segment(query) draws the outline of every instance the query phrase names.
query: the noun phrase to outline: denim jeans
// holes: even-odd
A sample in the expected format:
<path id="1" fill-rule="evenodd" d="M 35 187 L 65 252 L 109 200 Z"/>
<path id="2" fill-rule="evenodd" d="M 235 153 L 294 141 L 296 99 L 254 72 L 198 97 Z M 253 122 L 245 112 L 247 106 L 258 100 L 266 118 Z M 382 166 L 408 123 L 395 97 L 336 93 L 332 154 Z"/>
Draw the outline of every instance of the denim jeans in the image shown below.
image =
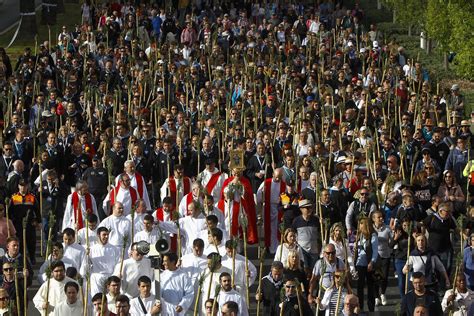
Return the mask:
<path id="1" fill-rule="evenodd" d="M 406 276 L 402 271 L 406 263 L 406 260 L 402 259 L 395 259 L 395 270 L 398 277 L 397 282 L 398 280 L 398 284 L 400 296 L 402 299 L 405 295 L 405 286 Z M 411 286 L 410 281 L 408 285 L 408 290 L 410 290 Z M 410 279 L 411 273 L 409 273 L 409 275 L 408 279 Z"/>

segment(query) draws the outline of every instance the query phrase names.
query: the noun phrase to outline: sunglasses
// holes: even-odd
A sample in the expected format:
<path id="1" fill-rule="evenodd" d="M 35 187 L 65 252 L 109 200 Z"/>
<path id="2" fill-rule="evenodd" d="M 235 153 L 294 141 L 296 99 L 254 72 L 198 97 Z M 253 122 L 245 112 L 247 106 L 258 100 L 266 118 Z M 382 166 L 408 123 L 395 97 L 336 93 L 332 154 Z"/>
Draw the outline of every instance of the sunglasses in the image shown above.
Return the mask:
<path id="1" fill-rule="evenodd" d="M 11 268 L 3 268 L 3 271 L 12 271 L 15 269 Z"/>
<path id="2" fill-rule="evenodd" d="M 0 297 L 0 301 L 4 301 L 8 300 L 8 297 Z"/>
<path id="3" fill-rule="evenodd" d="M 297 287 L 294 285 L 286 285 L 285 287 L 288 289 L 293 289 Z"/>

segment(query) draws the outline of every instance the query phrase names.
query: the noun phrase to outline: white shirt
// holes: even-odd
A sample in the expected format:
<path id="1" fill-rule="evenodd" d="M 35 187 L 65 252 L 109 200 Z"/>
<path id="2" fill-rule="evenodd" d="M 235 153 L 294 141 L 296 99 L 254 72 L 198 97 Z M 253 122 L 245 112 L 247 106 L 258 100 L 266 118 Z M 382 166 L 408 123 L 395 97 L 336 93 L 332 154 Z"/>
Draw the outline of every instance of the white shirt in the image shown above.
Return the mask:
<path id="1" fill-rule="evenodd" d="M 174 178 L 176 183 L 177 199 L 180 202 L 184 195 L 184 178 L 183 177 L 179 179 L 175 178 Z M 165 197 L 166 197 L 170 196 L 169 185 L 169 176 L 164 182 L 161 188 L 160 189 L 160 195 L 162 202 Z M 188 182 L 189 186 L 189 190 L 191 191 L 192 183 L 191 179 L 187 178 L 186 178 Z M 173 205 L 176 204 L 176 201 L 173 201 Z"/>
<path id="2" fill-rule="evenodd" d="M 142 213 L 140 214 L 135 212 L 133 221 L 134 225 L 134 232 L 136 235 L 136 233 L 141 231 L 144 229 L 144 225 L 143 221 L 146 214 L 147 215 L 146 213 Z M 132 216 L 133 215 L 129 214 L 125 217 L 132 222 Z"/>
<path id="3" fill-rule="evenodd" d="M 75 229 L 76 220 L 72 200 L 72 194 L 70 194 L 67 199 L 67 201 L 62 224 L 62 231 L 66 228 L 70 228 Z M 81 211 L 82 215 L 82 221 L 85 228 L 86 222 L 86 216 L 87 212 L 86 199 L 85 197 L 78 193 L 79 201 L 79 207 Z M 97 205 L 94 196 L 90 195 L 92 207 L 92 213 L 98 216 Z"/>
<path id="4" fill-rule="evenodd" d="M 193 281 L 191 283 L 195 285 L 197 280 L 199 276 L 207 267 L 207 257 L 203 255 L 197 257 L 194 253 L 190 253 L 181 257 L 181 270 L 187 274 L 189 279 Z"/>
<path id="5" fill-rule="evenodd" d="M 163 237 L 167 237 L 165 236 L 161 236 L 161 234 L 159 230 L 154 227 L 150 232 L 143 230 L 137 233 L 135 233 L 133 242 L 145 241 L 149 243 L 150 245 L 154 245 L 157 241 Z"/>
<path id="6" fill-rule="evenodd" d="M 248 270 L 250 274 L 249 278 L 249 282 L 247 286 L 247 281 L 245 263 L 245 257 L 237 253 L 235 255 L 235 263 L 234 270 L 235 284 L 240 295 L 245 298 L 246 296 L 246 287 L 250 288 L 255 281 L 257 274 L 257 270 L 254 264 L 248 259 Z M 233 266 L 233 262 L 232 257 L 226 254 L 222 259 L 222 266 L 226 267 L 232 271 Z"/>
<path id="7" fill-rule="evenodd" d="M 109 243 L 115 246 L 119 247 L 123 247 L 124 236 L 128 236 L 128 240 L 127 244 L 130 243 L 131 226 L 131 222 L 123 216 L 118 217 L 114 215 L 111 215 L 106 218 L 100 223 L 99 227 L 105 227 L 110 231 L 109 238 Z"/>
<path id="8" fill-rule="evenodd" d="M 48 259 L 44 261 L 40 268 L 38 275 L 38 282 L 41 284 L 45 282 L 46 282 L 47 279 L 46 270 L 50 265 L 52 261 L 50 260 L 52 259 Z M 65 265 L 65 267 L 66 269 L 70 267 L 74 266 L 74 262 L 73 262 L 68 258 L 64 258 L 64 257 L 60 259 Z M 51 256 L 48 257 L 51 258 Z"/>
<path id="9" fill-rule="evenodd" d="M 142 196 L 138 190 L 138 180 L 135 173 L 131 174 L 127 173 L 130 178 L 131 182 L 130 181 L 130 186 L 136 189 L 138 196 L 144 200 L 146 207 L 147 210 L 151 210 L 151 205 L 149 199 L 148 193 L 145 180 L 143 176 L 142 177 L 142 186 L 143 190 L 142 191 Z M 119 176 L 117 176 L 115 180 L 115 184 L 117 185 L 120 178 L 120 174 Z"/>
<path id="10" fill-rule="evenodd" d="M 184 238 L 183 249 L 182 248 L 183 254 L 190 253 L 192 252 L 192 244 L 194 239 L 198 238 L 200 232 L 207 229 L 205 215 L 201 214 L 196 218 L 191 216 L 187 216 L 179 219 L 179 222 L 181 233 L 182 238 Z M 175 222 L 160 222 L 159 225 L 160 228 L 170 233 L 177 234 L 178 229 Z"/>
<path id="11" fill-rule="evenodd" d="M 130 214 L 132 209 L 132 200 L 130 192 L 130 189 L 124 189 L 121 185 L 115 197 L 115 201 L 117 202 L 121 202 L 123 206 L 124 210 L 124 214 L 125 216 Z M 111 194 L 115 194 L 115 189 L 112 190 L 114 191 L 109 192 L 106 196 L 103 202 L 103 208 L 106 213 L 109 209 L 110 197 Z M 137 200 L 139 197 L 139 195 L 137 190 Z M 110 208 L 111 210 L 111 205 Z"/>
<path id="12" fill-rule="evenodd" d="M 232 289 L 230 291 L 226 292 L 222 290 L 219 292 L 219 296 L 218 297 L 217 302 L 219 306 L 219 310 L 221 310 L 223 306 L 226 302 L 232 301 L 236 302 L 239 308 L 238 316 L 248 316 L 249 314 L 247 305 L 244 299 L 240 293 Z"/>
<path id="13" fill-rule="evenodd" d="M 154 270 L 151 266 L 151 262 L 149 258 L 144 258 L 138 261 L 133 258 L 130 258 L 123 261 L 122 274 L 120 272 L 121 263 L 119 261 L 116 266 L 113 274 L 121 278 L 121 287 L 122 293 L 132 298 L 139 295 L 138 285 L 137 284 L 139 277 L 144 276 L 148 276 L 153 282 L 154 280 Z M 154 293 L 154 282 L 152 284 L 152 293 Z"/>
<path id="14" fill-rule="evenodd" d="M 194 298 L 194 292 L 193 285 L 186 272 L 185 272 L 180 269 L 174 270 L 176 271 L 164 270 L 160 276 L 161 286 L 160 290 L 162 306 L 162 315 L 185 315 L 187 311 L 192 305 Z M 184 310 L 178 314 L 175 310 L 175 306 L 181 306 Z"/>
<path id="15" fill-rule="evenodd" d="M 82 302 L 78 300 L 75 303 L 71 304 L 69 304 L 66 299 L 65 301 L 61 302 L 54 310 L 54 316 L 65 316 L 63 315 L 70 316 L 83 316 L 83 304 Z"/>
<path id="16" fill-rule="evenodd" d="M 220 197 L 223 185 L 227 177 L 225 173 L 221 173 L 214 187 L 213 187 L 211 192 L 208 192 L 208 194 L 212 195 L 214 199 L 215 205 L 217 205 L 217 204 L 220 199 Z M 205 188 L 209 182 L 209 181 L 213 175 L 219 172 L 220 171 L 216 168 L 215 167 L 213 171 L 209 171 L 206 167 L 201 173 L 201 185 Z"/>
<path id="17" fill-rule="evenodd" d="M 141 297 L 140 298 L 147 312 L 146 315 L 143 311 L 143 309 L 139 301 L 138 297 L 133 298 L 130 302 L 130 314 L 133 316 L 140 316 L 144 315 L 149 316 L 153 315 L 150 312 L 152 308 L 155 304 L 156 300 L 154 295 L 150 294 L 149 296 L 145 298 Z"/>
<path id="18" fill-rule="evenodd" d="M 82 228 L 77 232 L 77 243 L 86 247 L 87 242 L 85 241 L 87 240 L 86 235 L 86 227 Z M 97 233 L 97 226 L 95 230 L 88 229 L 88 233 L 89 245 L 90 246 L 96 243 L 97 241 L 97 236 L 96 231 Z"/>
<path id="19" fill-rule="evenodd" d="M 81 267 L 84 258 L 85 252 L 85 248 L 82 246 L 76 243 L 70 244 L 72 245 L 67 245 L 63 243 L 64 250 L 64 254 L 63 257 L 68 259 L 73 262 L 73 266 L 79 271 Z"/>
<path id="20" fill-rule="evenodd" d="M 64 287 L 67 282 L 78 282 L 66 276 L 62 281 L 57 281 L 52 277 L 48 285 L 48 282 L 43 283 L 37 292 L 33 299 L 34 306 L 41 314 L 43 316 L 49 315 L 50 316 L 54 316 L 54 308 L 67 299 L 66 295 L 64 291 Z M 42 306 L 46 301 L 46 293 L 49 284 L 48 300 L 49 304 L 48 313 L 45 313 Z"/>

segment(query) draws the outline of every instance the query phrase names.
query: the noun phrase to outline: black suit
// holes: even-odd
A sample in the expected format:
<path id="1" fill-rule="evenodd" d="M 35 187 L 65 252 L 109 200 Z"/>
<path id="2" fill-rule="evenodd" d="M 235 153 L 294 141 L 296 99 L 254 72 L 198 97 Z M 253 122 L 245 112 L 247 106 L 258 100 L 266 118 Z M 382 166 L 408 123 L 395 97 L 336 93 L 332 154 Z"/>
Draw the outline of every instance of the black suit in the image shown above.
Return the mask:
<path id="1" fill-rule="evenodd" d="M 256 193 L 263 180 L 272 176 L 272 169 L 269 157 L 261 157 L 256 154 L 250 158 L 247 164 L 247 167 L 245 171 L 245 175 L 250 181 L 252 186 L 252 190 Z M 265 177 L 259 178 L 255 175 L 261 170 L 266 170 Z"/>
<path id="2" fill-rule="evenodd" d="M 0 159 L 0 188 L 4 188 L 5 187 L 8 175 L 12 170 L 13 172 L 13 162 L 19 158 L 15 157 L 16 156 L 8 157 L 2 156 Z"/>

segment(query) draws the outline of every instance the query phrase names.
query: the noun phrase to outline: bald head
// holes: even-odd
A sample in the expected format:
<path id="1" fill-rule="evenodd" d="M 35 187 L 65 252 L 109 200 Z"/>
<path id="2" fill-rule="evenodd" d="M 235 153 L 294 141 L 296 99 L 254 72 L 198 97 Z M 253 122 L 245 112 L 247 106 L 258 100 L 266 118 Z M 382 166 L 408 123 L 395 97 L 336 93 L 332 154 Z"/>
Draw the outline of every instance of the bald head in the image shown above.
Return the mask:
<path id="1" fill-rule="evenodd" d="M 283 176 L 283 169 L 281 168 L 276 168 L 273 173 L 273 180 L 276 182 L 280 182 Z"/>
<path id="2" fill-rule="evenodd" d="M 22 160 L 15 160 L 13 164 L 14 170 L 20 173 L 22 173 L 24 170 L 24 164 Z"/>
<path id="3" fill-rule="evenodd" d="M 120 202 L 116 202 L 113 206 L 112 213 L 114 216 L 121 217 L 123 215 L 124 209 L 123 204 Z"/>

